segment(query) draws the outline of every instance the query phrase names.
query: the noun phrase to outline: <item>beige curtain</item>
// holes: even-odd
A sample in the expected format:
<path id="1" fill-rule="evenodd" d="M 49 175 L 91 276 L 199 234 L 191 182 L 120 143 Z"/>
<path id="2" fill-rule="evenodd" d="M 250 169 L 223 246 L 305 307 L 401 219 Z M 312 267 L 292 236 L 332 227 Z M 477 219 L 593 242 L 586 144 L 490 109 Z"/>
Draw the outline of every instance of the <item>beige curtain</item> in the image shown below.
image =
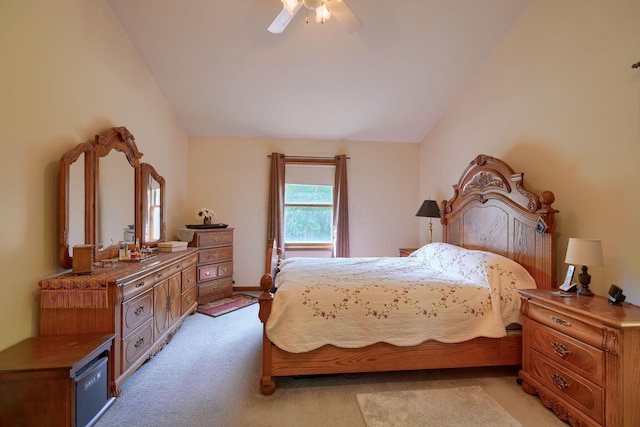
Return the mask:
<path id="1" fill-rule="evenodd" d="M 335 157 L 336 161 L 334 191 L 334 209 L 333 218 L 334 234 L 333 257 L 350 257 L 349 236 L 348 194 L 347 187 L 347 159 L 346 155 L 340 155 Z"/>
<path id="2" fill-rule="evenodd" d="M 273 152 L 271 156 L 271 164 L 268 207 L 268 220 L 267 239 L 275 239 L 278 247 L 282 250 L 281 255 L 284 259 L 284 205 L 285 171 L 285 155 Z"/>

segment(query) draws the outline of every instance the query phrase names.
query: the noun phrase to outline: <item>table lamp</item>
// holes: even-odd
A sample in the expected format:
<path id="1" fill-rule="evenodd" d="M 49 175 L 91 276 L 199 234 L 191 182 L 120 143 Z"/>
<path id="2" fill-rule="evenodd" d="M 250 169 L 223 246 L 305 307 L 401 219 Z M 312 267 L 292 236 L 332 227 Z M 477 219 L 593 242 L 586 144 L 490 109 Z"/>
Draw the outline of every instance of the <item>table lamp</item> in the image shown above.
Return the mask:
<path id="1" fill-rule="evenodd" d="M 437 202 L 433 200 L 425 200 L 421 206 L 416 214 L 416 216 L 422 217 L 426 217 L 430 218 L 429 223 L 429 243 L 433 242 L 432 241 L 432 222 L 431 218 L 440 218 L 440 211 Z"/>
<path id="2" fill-rule="evenodd" d="M 593 239 L 574 238 L 570 238 L 568 244 L 565 260 L 565 263 L 569 264 L 582 265 L 582 271 L 578 276 L 578 280 L 581 285 L 577 292 L 578 295 L 587 296 L 594 296 L 593 292 L 588 288 L 591 281 L 591 277 L 588 273 L 588 266 L 599 266 L 603 265 L 603 257 L 601 241 Z"/>

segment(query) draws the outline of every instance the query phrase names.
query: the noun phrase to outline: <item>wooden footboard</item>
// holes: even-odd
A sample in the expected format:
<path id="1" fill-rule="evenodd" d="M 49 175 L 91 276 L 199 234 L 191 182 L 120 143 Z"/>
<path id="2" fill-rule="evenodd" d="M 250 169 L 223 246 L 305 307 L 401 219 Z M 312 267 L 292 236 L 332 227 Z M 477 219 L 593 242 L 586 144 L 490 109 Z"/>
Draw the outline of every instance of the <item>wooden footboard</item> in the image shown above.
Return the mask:
<path id="1" fill-rule="evenodd" d="M 391 371 L 488 366 L 520 365 L 522 360 L 522 339 L 519 334 L 502 338 L 478 338 L 461 343 L 447 344 L 435 341 L 428 341 L 416 346 L 400 347 L 384 343 L 380 343 L 360 348 L 343 348 L 327 345 L 312 351 L 303 353 L 290 353 L 279 348 L 268 339 L 264 329 L 271 310 L 272 296 L 270 292 L 272 281 L 270 276 L 264 275 L 261 284 L 263 291 L 259 300 L 260 307 L 259 316 L 263 326 L 263 370 L 260 382 L 261 392 L 266 395 L 273 393 L 276 387 L 273 377 L 282 376 Z"/>

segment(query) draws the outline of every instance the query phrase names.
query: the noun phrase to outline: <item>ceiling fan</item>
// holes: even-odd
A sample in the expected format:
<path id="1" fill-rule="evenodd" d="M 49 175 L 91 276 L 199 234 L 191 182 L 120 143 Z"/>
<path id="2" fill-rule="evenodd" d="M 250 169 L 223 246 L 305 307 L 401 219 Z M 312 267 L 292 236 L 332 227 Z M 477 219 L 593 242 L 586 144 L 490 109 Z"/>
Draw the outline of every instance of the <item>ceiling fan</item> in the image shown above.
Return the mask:
<path id="1" fill-rule="evenodd" d="M 362 23 L 346 4 L 343 0 L 280 0 L 283 4 L 283 8 L 268 28 L 271 33 L 282 33 L 293 18 L 303 5 L 310 11 L 315 11 L 316 15 L 316 22 L 323 23 L 333 15 L 340 24 L 344 25 L 348 32 L 352 33 L 357 31 L 362 25 Z"/>

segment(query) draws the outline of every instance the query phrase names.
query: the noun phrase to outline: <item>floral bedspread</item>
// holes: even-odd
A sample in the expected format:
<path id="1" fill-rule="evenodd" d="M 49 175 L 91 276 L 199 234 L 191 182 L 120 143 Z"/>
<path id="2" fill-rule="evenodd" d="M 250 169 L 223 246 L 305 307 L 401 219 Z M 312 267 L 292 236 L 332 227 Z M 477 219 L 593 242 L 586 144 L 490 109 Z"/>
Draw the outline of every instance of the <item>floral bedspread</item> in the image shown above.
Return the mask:
<path id="1" fill-rule="evenodd" d="M 469 250 L 443 243 L 433 243 L 425 246 L 408 257 L 356 258 L 290 258 L 283 261 L 276 279 L 277 290 L 266 326 L 267 335 L 272 342 L 283 350 L 296 353 L 309 351 L 327 344 L 348 348 L 357 348 L 380 342 L 401 346 L 412 346 L 431 339 L 447 343 L 460 342 L 477 337 L 502 337 L 506 335 L 506 325 L 520 322 L 520 300 L 517 289 L 536 288 L 535 281 L 523 267 L 510 259 L 488 252 Z"/>

